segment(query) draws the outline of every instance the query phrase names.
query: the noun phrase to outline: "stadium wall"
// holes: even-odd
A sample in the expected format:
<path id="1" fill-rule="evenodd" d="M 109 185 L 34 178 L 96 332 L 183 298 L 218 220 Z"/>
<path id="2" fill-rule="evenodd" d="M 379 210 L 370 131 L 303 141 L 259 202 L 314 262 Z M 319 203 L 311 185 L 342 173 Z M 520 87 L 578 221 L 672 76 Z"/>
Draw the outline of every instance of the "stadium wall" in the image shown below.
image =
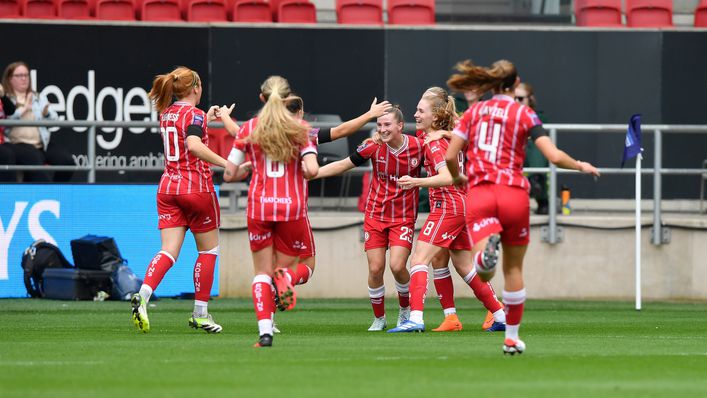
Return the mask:
<path id="1" fill-rule="evenodd" d="M 562 221 L 567 224 L 579 224 L 585 227 L 564 227 L 564 241 L 553 246 L 542 242 L 539 224 L 546 224 L 546 217 L 531 216 L 531 241 L 524 266 L 525 281 L 528 297 L 536 299 L 615 299 L 630 300 L 634 298 L 635 274 L 633 217 L 629 216 L 564 216 Z M 650 244 L 650 228 L 644 228 L 642 234 L 642 292 L 644 300 L 707 300 L 707 287 L 703 282 L 707 276 L 707 245 L 707 218 L 689 219 L 664 216 L 664 223 L 671 226 L 671 243 L 660 246 Z M 316 267 L 312 281 L 298 288 L 299 297 L 311 298 L 350 297 L 367 297 L 367 262 L 361 239 L 362 216 L 358 213 L 338 214 L 314 213 L 310 215 L 317 250 Z M 247 248 L 247 236 L 244 216 L 225 216 L 221 233 L 221 255 L 220 292 L 222 297 L 247 297 L 251 294 L 252 260 Z M 474 297 L 470 290 L 452 268 L 456 297 Z M 386 295 L 395 295 L 394 281 L 388 269 L 385 275 Z M 497 292 L 502 292 L 503 276 L 500 270 L 492 281 Z M 428 307 L 436 308 L 434 287 L 430 278 Z M 418 229 L 423 225 L 426 214 L 418 216 Z M 651 220 L 648 214 L 642 222 L 649 225 Z M 328 231 L 316 231 L 325 227 Z"/>
<path id="2" fill-rule="evenodd" d="M 454 63 L 468 57 L 483 65 L 504 57 L 516 63 L 523 79 L 535 85 L 540 106 L 549 123 L 625 123 L 632 113 L 643 113 L 643 123 L 688 124 L 707 124 L 706 102 L 699 88 L 707 86 L 707 30 L 615 30 L 547 27 L 478 27 L 439 26 L 435 28 L 310 26 L 276 25 L 193 24 L 6 22 L 0 24 L 1 37 L 27 37 L 33 44 L 12 40 L 3 45 L 0 66 L 22 58 L 32 66 L 36 87 L 49 96 L 54 108 L 65 119 L 89 119 L 154 120 L 146 98 L 153 76 L 184 64 L 200 71 L 207 89 L 202 105 L 236 103 L 236 116 L 242 121 L 259 109 L 258 91 L 261 81 L 271 73 L 286 75 L 293 87 L 305 100 L 309 113 L 338 114 L 345 120 L 365 111 L 373 96 L 401 104 L 410 121 L 420 94 L 430 85 L 444 85 Z M 154 129 L 99 129 L 97 153 L 101 164 L 152 164 L 162 156 L 160 138 Z M 560 134 L 559 144 L 578 158 L 606 167 L 617 167 L 622 152 L 623 136 L 619 134 Z M 707 134 L 671 134 L 664 138 L 663 167 L 699 167 L 706 156 Z M 627 176 L 604 177 L 601 186 L 575 176 L 561 176 L 560 183 L 571 186 L 574 198 L 631 198 Z M 699 176 L 672 176 L 663 180 L 664 199 L 699 198 Z M 86 140 L 82 129 L 65 129 L 54 136 L 75 154 L 77 163 L 86 164 Z M 96 179 L 103 182 L 155 182 L 158 174 L 99 172 Z M 652 136 L 645 137 L 645 167 L 653 166 Z M 647 175 L 643 181 L 646 199 L 652 191 L 652 179 Z M 352 148 L 367 135 L 363 131 L 348 141 Z M 75 181 L 85 181 L 85 173 L 76 173 Z M 357 194 L 360 184 L 353 183 L 352 194 Z"/>

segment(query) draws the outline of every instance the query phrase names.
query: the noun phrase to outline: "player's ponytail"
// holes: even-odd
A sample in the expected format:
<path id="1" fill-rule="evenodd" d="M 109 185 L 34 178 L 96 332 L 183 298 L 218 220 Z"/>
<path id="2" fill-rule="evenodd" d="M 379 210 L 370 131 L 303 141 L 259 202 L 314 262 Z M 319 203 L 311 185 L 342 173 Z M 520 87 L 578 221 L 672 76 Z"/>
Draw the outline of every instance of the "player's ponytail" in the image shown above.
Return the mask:
<path id="1" fill-rule="evenodd" d="M 262 94 L 267 97 L 267 101 L 259 113 L 257 125 L 249 139 L 260 146 L 269 158 L 274 161 L 288 162 L 297 157 L 299 148 L 307 143 L 308 137 L 308 128 L 293 117 L 289 111 L 287 105 L 292 102 L 297 103 L 292 108 L 301 108 L 302 102 L 301 98 L 293 96 L 283 97 L 283 93 L 290 93 L 289 85 L 284 78 L 277 76 L 272 76 L 266 80 L 261 89 Z"/>
<path id="2" fill-rule="evenodd" d="M 192 89 L 199 86 L 201 83 L 199 76 L 195 71 L 185 67 L 179 67 L 167 74 L 158 75 L 154 78 L 152 88 L 148 96 L 153 101 L 156 110 L 161 113 L 176 99 L 181 99 L 189 95 Z"/>
<path id="3" fill-rule="evenodd" d="M 432 128 L 435 130 L 444 130 L 451 131 L 454 127 L 456 116 L 456 106 L 454 98 L 447 93 L 447 91 L 440 87 L 430 87 L 423 95 L 423 99 L 426 99 L 430 104 L 431 111 L 433 116 Z"/>
<path id="4" fill-rule="evenodd" d="M 510 61 L 504 60 L 495 61 L 490 68 L 476 65 L 471 60 L 465 60 L 457 64 L 455 68 L 458 72 L 450 77 L 447 82 L 448 86 L 454 90 L 461 91 L 473 90 L 482 95 L 491 89 L 500 92 L 513 90 L 513 87 L 517 78 L 517 72 L 515 67 Z"/>

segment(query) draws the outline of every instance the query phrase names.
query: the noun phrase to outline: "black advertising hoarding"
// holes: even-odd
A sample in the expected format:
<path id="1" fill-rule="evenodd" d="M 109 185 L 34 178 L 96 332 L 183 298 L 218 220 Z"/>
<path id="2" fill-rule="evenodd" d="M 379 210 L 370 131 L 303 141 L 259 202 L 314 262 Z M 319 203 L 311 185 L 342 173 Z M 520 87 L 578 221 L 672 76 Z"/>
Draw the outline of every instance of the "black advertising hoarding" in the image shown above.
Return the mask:
<path id="1" fill-rule="evenodd" d="M 261 83 L 270 73 L 287 76 L 294 90 L 304 98 L 307 113 L 338 114 L 345 120 L 365 112 L 373 96 L 401 105 L 407 121 L 412 121 L 418 99 L 427 86 L 444 85 L 456 61 L 469 58 L 485 66 L 502 57 L 516 63 L 522 79 L 534 84 L 540 108 L 550 123 L 625 123 L 631 113 L 643 113 L 643 123 L 707 124 L 707 102 L 699 89 L 707 79 L 707 31 L 552 29 L 485 30 L 454 27 L 418 28 L 342 28 L 327 26 L 280 27 L 269 25 L 251 26 L 121 23 L 34 24 L 1 22 L 0 37 L 29 39 L 4 41 L 0 65 L 22 59 L 30 64 L 37 87 L 47 95 L 62 118 L 80 120 L 155 120 L 155 115 L 149 111 L 146 98 L 153 76 L 183 64 L 200 71 L 205 87 L 202 109 L 211 104 L 236 104 L 235 116 L 242 122 L 259 109 L 258 91 Z M 112 165 L 158 165 L 163 152 L 160 137 L 154 130 L 104 129 L 97 131 L 97 163 Z M 617 134 L 562 134 L 557 142 L 579 159 L 589 160 L 602 167 L 617 167 L 624 137 Z M 664 137 L 663 167 L 699 167 L 705 155 L 707 135 L 671 135 Z M 591 181 L 564 175 L 559 178 L 573 186 L 573 196 L 613 198 L 630 197 L 624 176 L 604 176 L 600 192 Z M 696 198 L 699 194 L 699 177 L 674 176 L 664 180 L 664 198 Z M 58 130 L 53 137 L 73 152 L 80 165 L 86 163 L 86 128 Z M 97 175 L 98 182 L 155 182 L 159 173 L 102 172 Z M 652 137 L 646 136 L 645 168 L 652 165 Z M 367 135 L 364 131 L 348 139 L 351 149 Z M 644 192 L 651 192 L 651 179 L 647 177 Z M 74 181 L 85 181 L 85 173 L 77 173 Z"/>

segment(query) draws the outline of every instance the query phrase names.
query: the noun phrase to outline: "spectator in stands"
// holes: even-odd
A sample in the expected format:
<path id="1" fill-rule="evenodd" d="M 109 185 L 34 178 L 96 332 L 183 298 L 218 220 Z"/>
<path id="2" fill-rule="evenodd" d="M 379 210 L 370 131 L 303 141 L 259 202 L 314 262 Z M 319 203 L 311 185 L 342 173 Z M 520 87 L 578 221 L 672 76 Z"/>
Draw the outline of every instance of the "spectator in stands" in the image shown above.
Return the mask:
<path id="1" fill-rule="evenodd" d="M 4 136 L 12 145 L 15 156 L 16 163 L 22 165 L 75 165 L 70 153 L 54 142 L 50 142 L 50 132 L 47 127 L 19 126 L 7 129 Z M 12 114 L 6 113 L 9 119 L 32 121 L 37 120 L 55 120 L 59 118 L 55 111 L 50 109 L 48 100 L 36 92 L 32 91 L 31 78 L 28 65 L 22 61 L 12 63 L 6 67 L 2 77 L 2 83 L 12 104 L 16 106 L 16 110 Z M 24 172 L 24 180 L 34 182 L 51 182 L 50 174 L 45 171 Z M 70 180 L 73 172 L 56 172 L 53 179 L 58 182 L 65 182 Z"/>
<path id="2" fill-rule="evenodd" d="M 5 128 L 4 126 L 0 126 L 0 165 L 15 165 L 15 158 L 14 151 L 12 151 L 11 144 L 5 142 L 4 132 Z M 0 119 L 5 119 L 7 113 L 11 114 L 15 112 L 15 106 L 4 93 L 2 86 L 0 84 Z M 16 179 L 14 171 L 0 171 L 0 182 L 12 182 Z"/>
<path id="3" fill-rule="evenodd" d="M 527 175 L 530 183 L 530 196 L 534 198 L 537 203 L 536 214 L 548 214 L 549 205 L 547 189 L 547 173 L 535 173 Z M 546 121 L 542 112 L 536 109 L 536 99 L 532 85 L 525 83 L 520 83 L 515 90 L 515 101 L 534 110 L 544 124 Z M 548 161 L 537 148 L 532 140 L 529 139 L 526 150 L 526 157 L 524 167 L 548 167 Z"/>

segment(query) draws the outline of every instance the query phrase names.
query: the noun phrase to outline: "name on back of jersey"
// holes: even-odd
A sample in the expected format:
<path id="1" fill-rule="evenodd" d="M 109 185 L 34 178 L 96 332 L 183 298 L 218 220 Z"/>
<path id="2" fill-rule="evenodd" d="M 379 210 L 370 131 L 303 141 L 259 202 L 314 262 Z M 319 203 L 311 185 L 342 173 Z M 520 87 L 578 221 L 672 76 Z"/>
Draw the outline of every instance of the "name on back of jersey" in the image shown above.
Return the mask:
<path id="1" fill-rule="evenodd" d="M 494 118 L 502 119 L 506 118 L 507 114 L 507 108 L 501 108 L 496 106 L 492 106 L 484 105 L 479 112 L 479 116 L 484 116 L 489 115 Z"/>
<path id="2" fill-rule="evenodd" d="M 163 113 L 161 117 L 161 121 L 168 122 L 175 122 L 178 120 L 179 116 L 178 114 L 174 113 Z"/>

